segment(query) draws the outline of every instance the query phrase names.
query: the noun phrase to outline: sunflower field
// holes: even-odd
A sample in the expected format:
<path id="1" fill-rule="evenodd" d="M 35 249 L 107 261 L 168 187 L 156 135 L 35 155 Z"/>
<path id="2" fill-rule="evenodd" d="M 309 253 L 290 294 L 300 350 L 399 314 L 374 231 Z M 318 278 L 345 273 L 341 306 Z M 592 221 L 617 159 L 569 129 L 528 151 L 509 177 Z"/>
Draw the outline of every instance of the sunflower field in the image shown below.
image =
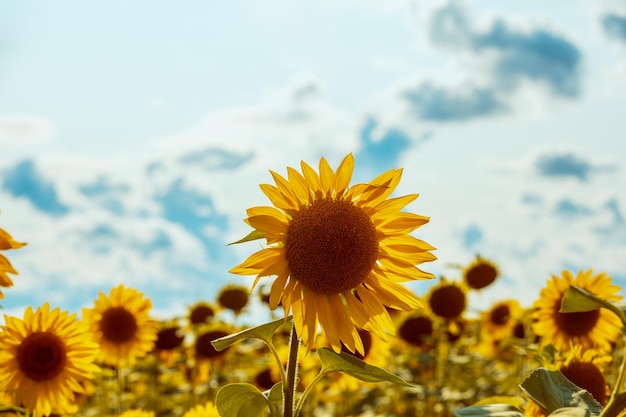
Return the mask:
<path id="1" fill-rule="evenodd" d="M 428 223 L 430 217 L 402 210 L 419 195 L 393 196 L 402 175 L 401 168 L 387 171 L 367 183 L 351 184 L 355 160 L 349 153 L 334 170 L 323 157 L 316 169 L 302 161 L 299 170 L 288 167 L 286 177 L 270 170 L 274 184 L 260 184 L 269 205 L 248 208 L 245 220 L 252 230 L 233 245 L 260 240 L 263 246 L 228 272 L 253 277 L 250 286 L 228 284 L 213 298 L 190 305 L 186 315 L 157 321 L 152 315 L 152 302 L 140 289 L 117 284 L 77 314 L 49 304 L 28 307 L 20 318 L 6 315 L 0 329 L 0 416 L 236 417 L 415 416 L 490 416 L 497 417 L 546 416 L 606 417 L 626 415 L 626 365 L 624 333 L 626 314 L 619 288 L 606 273 L 591 270 L 567 271 L 549 277 L 531 306 L 524 306 L 514 298 L 501 299 L 479 313 L 469 305 L 469 293 L 483 291 L 499 278 L 501 266 L 478 253 L 470 264 L 459 266 L 457 276 L 435 276 L 427 271 L 428 262 L 434 261 L 436 248 L 419 238 L 419 229 Z M 28 250 L 26 244 L 0 227 L 0 287 L 9 288 L 18 272 L 6 256 L 10 250 Z M 225 317 L 239 317 L 254 296 L 260 299 L 274 320 L 254 326 L 244 326 Z M 414 294 L 404 283 L 417 280 L 434 280 L 427 294 Z"/>

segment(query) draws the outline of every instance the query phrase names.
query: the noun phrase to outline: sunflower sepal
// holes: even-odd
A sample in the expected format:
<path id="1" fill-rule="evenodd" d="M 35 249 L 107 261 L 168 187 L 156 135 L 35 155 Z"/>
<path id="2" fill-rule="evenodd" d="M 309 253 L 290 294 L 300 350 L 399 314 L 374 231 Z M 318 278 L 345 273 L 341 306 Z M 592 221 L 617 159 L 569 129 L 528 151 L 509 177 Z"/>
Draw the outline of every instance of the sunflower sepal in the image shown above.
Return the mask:
<path id="1" fill-rule="evenodd" d="M 558 370 L 552 371 L 542 367 L 539 367 L 532 372 L 520 385 L 521 390 L 541 408 L 548 416 L 552 416 L 556 411 L 558 416 L 577 416 L 582 415 L 592 417 L 597 417 L 601 415 L 602 411 L 602 407 L 593 397 L 589 392 L 577 386 L 570 381 Z M 579 411 L 566 410 L 569 408 L 580 408 L 584 411 L 581 415 Z"/>
<path id="2" fill-rule="evenodd" d="M 273 336 L 276 331 L 287 322 L 291 320 L 292 316 L 287 316 L 289 317 L 279 319 L 266 323 L 226 336 L 211 341 L 211 343 L 217 351 L 221 351 L 231 346 L 236 343 L 253 338 L 259 339 L 268 345 L 271 345 Z"/>
<path id="3" fill-rule="evenodd" d="M 271 407 L 269 400 L 259 389 L 252 384 L 244 382 L 238 382 L 225 385 L 217 391 L 215 402 L 216 407 L 221 417 L 236 417 L 244 415 L 251 417 L 261 417 L 266 415 L 266 410 Z"/>
<path id="4" fill-rule="evenodd" d="M 340 372 L 366 382 L 390 382 L 409 387 L 415 387 L 417 386 L 394 374 L 373 365 L 368 364 L 354 356 L 343 352 L 338 353 L 329 348 L 324 347 L 317 350 L 318 356 L 322 364 L 322 368 L 319 375 L 325 375 L 334 372 Z"/>
<path id="5" fill-rule="evenodd" d="M 256 240 L 265 238 L 266 237 L 264 233 L 260 231 L 255 229 L 249 233 L 244 237 L 234 242 L 228 243 L 227 246 L 243 243 Z"/>
<path id="6" fill-rule="evenodd" d="M 571 285 L 565 293 L 562 299 L 560 313 L 585 312 L 595 310 L 601 308 L 605 308 L 611 311 L 620 318 L 623 327 L 626 327 L 626 304 L 622 303 L 616 303 L 599 297 L 589 291 L 574 285 Z"/>

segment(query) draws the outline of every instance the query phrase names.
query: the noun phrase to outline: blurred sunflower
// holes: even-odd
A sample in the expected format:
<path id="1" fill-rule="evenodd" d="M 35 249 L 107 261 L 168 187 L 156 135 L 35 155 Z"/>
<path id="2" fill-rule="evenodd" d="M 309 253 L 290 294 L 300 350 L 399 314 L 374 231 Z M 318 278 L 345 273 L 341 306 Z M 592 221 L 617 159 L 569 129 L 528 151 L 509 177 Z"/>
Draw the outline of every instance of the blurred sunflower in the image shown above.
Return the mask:
<path id="1" fill-rule="evenodd" d="M 3 287 L 7 288 L 13 286 L 13 281 L 8 275 L 9 273 L 14 274 L 18 274 L 8 259 L 4 255 L 0 253 L 0 287 Z M 10 234 L 0 227 L 0 250 L 19 249 L 27 244 L 15 241 Z M 4 299 L 4 294 L 0 290 L 0 299 Z"/>
<path id="2" fill-rule="evenodd" d="M 93 378 L 100 369 L 94 363 L 98 356 L 98 345 L 89 337 L 88 328 L 84 323 L 76 320 L 76 314 L 69 315 L 58 308 L 51 310 L 47 303 L 33 311 L 32 306 L 26 309 L 23 320 L 16 317 L 5 316 L 5 325 L 1 326 L 0 335 L 0 391 L 7 391 L 14 399 L 13 403 L 29 410 L 35 415 L 49 415 L 53 412 L 58 413 L 68 413 L 76 411 L 74 404 L 75 394 L 83 392 L 83 383 Z"/>
<path id="3" fill-rule="evenodd" d="M 489 259 L 484 258 L 477 254 L 475 258 L 467 267 L 464 268 L 463 275 L 463 279 L 469 289 L 480 290 L 492 284 L 496 280 L 500 273 L 497 265 Z"/>
<path id="4" fill-rule="evenodd" d="M 606 405 L 607 399 L 610 394 L 604 375 L 607 370 L 608 365 L 612 362 L 613 358 L 605 352 L 589 349 L 583 351 L 581 346 L 579 344 L 556 360 L 555 365 L 567 379 L 579 387 L 585 389 L 602 405 Z"/>
<path id="5" fill-rule="evenodd" d="M 211 323 L 211 324 L 197 328 L 190 345 L 187 349 L 187 357 L 193 360 L 188 364 L 191 372 L 189 376 L 191 381 L 194 385 L 205 383 L 211 378 L 211 372 L 214 368 L 219 367 L 227 361 L 233 349 L 232 345 L 221 351 L 216 350 L 211 342 L 222 337 L 235 333 L 235 328 L 226 323 L 216 322 Z"/>
<path id="6" fill-rule="evenodd" d="M 205 301 L 198 301 L 188 308 L 188 317 L 189 323 L 191 327 L 205 324 L 211 321 L 215 316 L 217 312 L 217 307 L 210 303 Z"/>
<path id="7" fill-rule="evenodd" d="M 458 283 L 450 281 L 442 276 L 440 283 L 431 287 L 426 297 L 431 312 L 437 316 L 447 320 L 458 319 L 463 313 L 467 306 L 467 289 L 463 283 Z"/>
<path id="8" fill-rule="evenodd" d="M 620 319 L 607 309 L 599 309 L 583 312 L 564 313 L 560 312 L 562 298 L 571 284 L 585 289 L 598 297 L 611 301 L 619 301 L 622 297 L 617 294 L 619 287 L 612 284 L 612 279 L 604 273 L 593 274 L 592 270 L 581 271 L 574 277 L 571 272 L 564 270 L 561 277 L 553 275 L 551 279 L 547 281 L 547 286 L 541 290 L 539 298 L 534 304 L 532 330 L 536 335 L 541 337 L 541 344 L 552 344 L 557 350 L 566 351 L 570 349 L 572 345 L 581 345 L 586 349 L 596 347 L 605 350 L 610 350 L 612 342 L 616 341 L 620 334 L 621 324 Z"/>
<path id="9" fill-rule="evenodd" d="M 398 334 L 399 338 L 396 340 L 400 340 L 404 343 L 414 347 L 429 349 L 433 347 L 435 343 L 435 325 L 432 317 L 423 310 L 406 314 L 403 318 L 399 319 Z"/>
<path id="10" fill-rule="evenodd" d="M 176 362 L 182 355 L 182 349 L 180 349 L 185 339 L 185 334 L 183 330 L 176 321 L 160 323 L 160 327 L 157 333 L 157 337 L 155 341 L 153 350 L 160 362 L 162 364 L 167 368 L 173 368 Z"/>
<path id="11" fill-rule="evenodd" d="M 217 300 L 220 306 L 233 312 L 236 316 L 239 315 L 249 302 L 249 292 L 248 288 L 234 284 L 228 284 L 219 291 Z"/>
<path id="12" fill-rule="evenodd" d="M 291 167 L 287 168 L 287 179 L 270 170 L 276 185 L 261 184 L 261 188 L 274 206 L 248 208 L 246 222 L 255 230 L 238 242 L 264 238 L 269 246 L 253 254 L 229 272 L 242 275 L 256 275 L 253 288 L 263 276 L 275 276 L 270 292 L 270 308 L 275 309 L 281 302 L 286 316 L 292 311 L 297 335 L 308 349 L 314 345 L 319 324 L 333 350 L 340 351 L 344 345 L 350 352 L 365 350 L 357 328 L 366 328 L 385 340 L 387 335 L 395 333 L 393 323 L 385 306 L 405 311 L 421 308 L 422 304 L 413 293 L 398 283 L 403 281 L 434 278 L 432 274 L 420 270 L 416 265 L 437 259 L 430 251 L 435 248 L 409 234 L 429 221 L 428 217 L 399 211 L 417 198 L 417 194 L 388 199 L 398 185 L 402 174 L 402 169 L 389 170 L 368 183 L 349 186 L 354 166 L 353 156 L 348 153 L 335 172 L 323 157 L 319 164 L 319 174 L 302 160 L 302 174 Z"/>
<path id="13" fill-rule="evenodd" d="M 508 337 L 517 336 L 514 332 L 518 323 L 522 316 L 523 310 L 518 301 L 514 299 L 508 299 L 497 302 L 482 315 L 481 321 L 482 327 L 482 331 L 487 334 L 492 338 L 498 340 Z"/>
<path id="14" fill-rule="evenodd" d="M 158 324 L 149 317 L 152 305 L 151 300 L 135 289 L 127 288 L 123 285 L 119 285 L 111 290 L 108 297 L 101 291 L 92 308 L 83 308 L 83 319 L 89 324 L 94 335 L 101 348 L 101 360 L 106 364 L 117 367 L 134 366 L 137 357 L 143 357 L 153 349 L 157 336 Z"/>
<path id="15" fill-rule="evenodd" d="M 119 417 L 155 417 L 155 412 L 153 411 L 144 410 L 140 408 L 135 408 L 137 409 L 130 409 L 123 412 Z"/>
<path id="16" fill-rule="evenodd" d="M 586 390 L 603 406 L 606 405 L 607 399 L 610 394 L 610 389 L 607 384 L 604 376 L 607 371 L 608 366 L 614 359 L 605 352 L 594 349 L 589 349 L 583 350 L 582 345 L 575 345 L 567 352 L 556 352 L 556 356 L 552 357 L 550 362 L 546 362 L 546 356 L 540 361 L 540 365 L 550 370 L 558 370 L 570 381 L 577 386 Z M 545 417 L 546 413 L 533 401 L 529 400 L 524 412 L 525 416 L 534 417 Z"/>
<path id="17" fill-rule="evenodd" d="M 183 417 L 220 417 L 216 407 L 211 401 L 210 401 L 204 404 L 200 404 L 196 405 L 188 410 L 183 414 Z"/>

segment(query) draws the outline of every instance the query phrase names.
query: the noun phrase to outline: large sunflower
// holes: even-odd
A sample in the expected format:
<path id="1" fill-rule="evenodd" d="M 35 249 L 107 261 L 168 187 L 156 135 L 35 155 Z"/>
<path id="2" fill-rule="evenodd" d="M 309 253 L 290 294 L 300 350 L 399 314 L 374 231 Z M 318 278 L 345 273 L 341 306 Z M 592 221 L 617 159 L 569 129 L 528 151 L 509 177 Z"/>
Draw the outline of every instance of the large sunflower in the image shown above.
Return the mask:
<path id="1" fill-rule="evenodd" d="M 157 322 L 151 319 L 149 315 L 152 305 L 151 300 L 135 289 L 127 288 L 123 285 L 119 285 L 111 290 L 110 295 L 106 296 L 103 292 L 99 292 L 99 297 L 94 303 L 94 308 L 83 308 L 83 319 L 89 324 L 94 335 L 101 348 L 101 360 L 106 364 L 119 367 L 128 366 L 133 366 L 137 357 L 143 357 L 152 349 L 157 338 L 158 326 Z"/>
<path id="2" fill-rule="evenodd" d="M 23 320 L 16 317 L 5 316 L 5 325 L 0 328 L 0 392 L 5 391 L 13 396 L 15 405 L 21 406 L 31 411 L 36 415 L 49 415 L 53 412 L 66 413 L 74 411 L 75 394 L 83 392 L 83 383 L 92 379 L 99 369 L 94 363 L 98 356 L 98 345 L 90 339 L 87 326 L 76 319 L 76 314 L 69 315 L 58 308 L 51 310 L 46 302 L 34 312 L 32 306 L 26 309 Z"/>
<path id="3" fill-rule="evenodd" d="M 11 287 L 13 283 L 12 279 L 8 275 L 8 273 L 14 274 L 18 274 L 8 259 L 4 255 L 0 253 L 0 287 Z M 27 244 L 15 241 L 10 234 L 5 231 L 4 229 L 0 228 L 0 250 L 19 249 Z M 4 294 L 0 290 L 0 299 L 4 299 Z"/>
<path id="4" fill-rule="evenodd" d="M 541 291 L 539 299 L 534 303 L 534 307 L 532 328 L 535 334 L 541 337 L 543 344 L 552 344 L 556 349 L 564 352 L 569 350 L 572 345 L 580 345 L 585 349 L 596 347 L 605 350 L 610 349 L 611 343 L 616 341 L 620 334 L 621 322 L 615 314 L 606 309 L 598 309 L 584 312 L 564 313 L 559 312 L 563 296 L 569 287 L 573 285 L 583 288 L 601 298 L 611 301 L 619 301 L 622 297 L 617 294 L 619 287 L 612 284 L 612 279 L 605 273 L 593 274 L 592 269 L 585 271 L 580 271 L 575 278 L 571 272 L 564 270 L 561 277 L 553 275 Z"/>
<path id="5" fill-rule="evenodd" d="M 348 350 L 363 353 L 364 348 L 357 329 L 364 328 L 386 340 L 389 333 L 395 333 L 394 325 L 385 307 L 409 311 L 423 306 L 416 296 L 398 282 L 434 278 L 432 274 L 420 270 L 417 265 L 437 258 L 430 252 L 435 248 L 409 234 L 429 221 L 429 217 L 399 211 L 417 198 L 417 194 L 388 198 L 399 184 L 402 169 L 393 169 L 366 183 L 349 186 L 354 166 L 353 156 L 349 153 L 334 172 L 325 159 L 321 158 L 318 173 L 305 162 L 301 162 L 302 174 L 291 167 L 287 168 L 287 179 L 270 170 L 276 185 L 260 184 L 261 188 L 273 205 L 249 208 L 245 221 L 255 230 L 242 241 L 265 237 L 268 246 L 253 254 L 229 272 L 242 275 L 256 275 L 253 288 L 263 276 L 275 276 L 270 293 L 270 309 L 282 304 L 286 316 L 292 311 L 297 334 L 308 349 L 314 345 L 319 323 L 327 340 L 335 351 L 340 351 L 343 343 Z"/>

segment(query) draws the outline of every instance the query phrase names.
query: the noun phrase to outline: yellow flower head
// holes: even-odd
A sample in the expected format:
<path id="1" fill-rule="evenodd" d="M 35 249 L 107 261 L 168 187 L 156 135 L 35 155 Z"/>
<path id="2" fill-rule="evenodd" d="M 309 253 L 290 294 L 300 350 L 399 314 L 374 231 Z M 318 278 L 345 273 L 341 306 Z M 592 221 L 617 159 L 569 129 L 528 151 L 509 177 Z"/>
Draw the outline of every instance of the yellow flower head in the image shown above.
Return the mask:
<path id="1" fill-rule="evenodd" d="M 268 246 L 253 254 L 229 272 L 242 275 L 256 275 L 253 288 L 263 276 L 275 276 L 270 292 L 270 308 L 274 309 L 281 303 L 286 317 L 292 311 L 296 333 L 308 349 L 314 345 L 319 325 L 334 351 L 340 351 L 343 345 L 352 352 L 363 352 L 364 348 L 357 329 L 364 328 L 386 340 L 389 333 L 395 333 L 394 326 L 385 306 L 401 310 L 410 310 L 423 307 L 415 295 L 398 282 L 433 278 L 432 274 L 420 270 L 417 265 L 437 258 L 431 253 L 432 246 L 409 234 L 429 221 L 428 217 L 399 211 L 417 198 L 417 194 L 394 198 L 388 198 L 399 184 L 402 169 L 393 169 L 366 183 L 349 186 L 354 166 L 353 156 L 348 153 L 335 172 L 323 157 L 319 164 L 319 174 L 305 162 L 301 163 L 302 173 L 288 166 L 286 178 L 270 170 L 276 185 L 261 184 L 261 188 L 273 205 L 248 208 L 246 221 L 254 230 L 244 241 L 265 237 Z"/>
<path id="2" fill-rule="evenodd" d="M 121 417 L 155 417 L 155 412 L 153 411 L 144 410 L 140 408 L 135 408 L 137 409 L 130 409 L 123 412 L 120 416 Z"/>
<path id="3" fill-rule="evenodd" d="M 198 404 L 191 408 L 183 414 L 183 417 L 220 417 L 216 407 L 211 401 L 204 404 Z"/>
<path id="4" fill-rule="evenodd" d="M 89 324 L 94 335 L 101 348 L 101 360 L 106 364 L 119 367 L 128 366 L 133 366 L 137 357 L 142 357 L 152 350 L 157 337 L 158 325 L 149 315 L 152 305 L 151 300 L 135 289 L 129 288 L 120 285 L 112 289 L 108 297 L 101 291 L 93 307 L 83 309 L 84 320 Z"/>
<path id="5" fill-rule="evenodd" d="M 524 311 L 519 303 L 516 299 L 507 299 L 498 302 L 493 305 L 486 311 L 482 315 L 481 321 L 483 333 L 492 339 L 499 340 L 509 337 L 515 336 L 514 331 L 519 323 Z"/>
<path id="6" fill-rule="evenodd" d="M 583 288 L 600 298 L 612 301 L 619 301 L 622 297 L 617 294 L 619 287 L 612 284 L 612 279 L 604 273 L 594 274 L 591 269 L 587 271 L 581 271 L 574 277 L 571 272 L 564 270 L 561 277 L 553 275 L 541 291 L 539 299 L 534 303 L 534 307 L 532 328 L 534 333 L 542 338 L 542 345 L 552 344 L 556 349 L 564 352 L 569 350 L 572 345 L 580 345 L 585 349 L 596 347 L 603 350 L 609 350 L 612 342 L 616 341 L 620 334 L 621 322 L 619 318 L 607 309 L 599 309 L 583 312 L 563 313 L 559 312 L 563 296 L 569 287 L 573 285 Z"/>
<path id="7" fill-rule="evenodd" d="M 5 316 L 5 325 L 1 327 L 0 334 L 0 392 L 5 391 L 14 397 L 14 404 L 20 405 L 38 415 L 48 415 L 53 412 L 62 413 L 74 411 L 75 394 L 83 392 L 83 383 L 89 382 L 100 369 L 94 363 L 98 356 L 98 345 L 90 338 L 87 326 L 76 319 L 76 314 L 71 315 L 56 308 L 51 311 L 47 303 L 33 311 L 32 306 L 26 309 L 23 320 L 15 317 Z"/>
<path id="8" fill-rule="evenodd" d="M 12 279 L 8 275 L 8 273 L 14 274 L 18 274 L 8 259 L 4 255 L 0 253 L 0 287 L 11 287 L 13 283 Z M 10 234 L 5 231 L 4 229 L 0 228 L 0 250 L 19 249 L 27 244 L 15 241 Z M 0 290 L 0 299 L 4 299 L 4 294 Z"/>

